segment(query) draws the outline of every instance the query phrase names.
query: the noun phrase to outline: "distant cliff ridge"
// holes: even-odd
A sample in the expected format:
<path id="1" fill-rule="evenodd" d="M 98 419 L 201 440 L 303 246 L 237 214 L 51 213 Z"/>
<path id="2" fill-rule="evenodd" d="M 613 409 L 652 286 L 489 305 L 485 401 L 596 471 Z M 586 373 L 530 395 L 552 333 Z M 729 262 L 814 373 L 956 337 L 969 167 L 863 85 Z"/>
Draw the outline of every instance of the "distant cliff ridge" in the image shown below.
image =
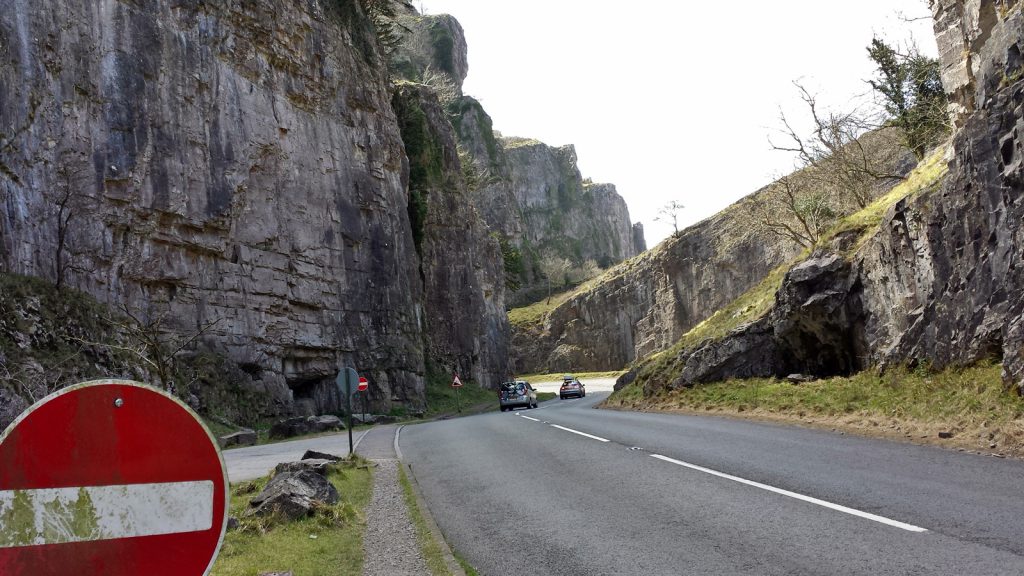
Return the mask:
<path id="1" fill-rule="evenodd" d="M 635 360 L 668 348 L 691 328 L 756 284 L 773 269 L 794 256 L 799 248 L 795 244 L 751 229 L 744 224 L 741 206 L 734 205 L 721 213 L 669 238 L 653 249 L 608 271 L 592 286 L 575 294 L 548 313 L 539 324 L 513 326 L 513 363 L 517 371 L 525 373 L 578 370 L 617 370 Z"/>
<path id="2" fill-rule="evenodd" d="M 478 101 L 462 93 L 462 83 L 468 71 L 465 40 L 461 27 L 448 15 L 419 15 L 408 7 L 399 21 L 406 29 L 406 40 L 392 58 L 393 67 L 408 80 L 432 85 L 442 95 L 463 153 L 462 162 L 471 164 L 476 180 L 473 192 L 475 204 L 490 230 L 498 235 L 506 255 L 514 258 L 516 269 L 506 271 L 508 283 L 513 289 L 508 302 L 513 304 L 537 298 L 537 287 L 543 285 L 540 262 L 545 258 L 564 258 L 578 266 L 590 260 L 606 268 L 646 249 L 642 227 L 633 227 L 625 202 L 612 184 L 594 184 L 584 180 L 577 167 L 577 156 L 573 146 L 552 147 L 531 138 L 505 137 L 493 131 L 491 119 Z"/>

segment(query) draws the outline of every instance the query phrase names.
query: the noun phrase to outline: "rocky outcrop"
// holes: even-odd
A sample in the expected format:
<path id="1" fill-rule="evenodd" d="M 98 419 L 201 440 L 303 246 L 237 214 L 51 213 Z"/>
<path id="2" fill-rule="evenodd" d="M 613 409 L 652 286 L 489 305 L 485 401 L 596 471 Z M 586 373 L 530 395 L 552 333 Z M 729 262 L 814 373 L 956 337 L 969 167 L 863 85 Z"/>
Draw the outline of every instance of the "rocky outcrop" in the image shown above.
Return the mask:
<path id="1" fill-rule="evenodd" d="M 691 328 L 756 284 L 772 270 L 796 255 L 797 248 L 794 244 L 756 231 L 744 222 L 742 205 L 734 205 L 718 215 L 685 230 L 653 249 L 608 271 L 591 289 L 576 294 L 547 314 L 540 324 L 515 326 L 513 332 L 513 360 L 516 370 L 523 373 L 578 370 L 618 370 L 634 360 L 668 348 Z"/>
<path id="2" fill-rule="evenodd" d="M 954 138 L 948 178 L 938 191 L 910 197 L 893 206 L 872 238 L 848 259 L 823 252 L 789 271 L 773 310 L 761 320 L 718 341 L 679 353 L 683 374 L 669 384 L 678 386 L 733 377 L 782 376 L 791 371 L 823 376 L 848 373 L 875 365 L 924 364 L 936 368 L 968 365 L 984 359 L 1002 361 L 1005 384 L 1024 391 L 1024 165 L 1024 72 L 1019 55 L 1024 36 L 1021 2 L 933 1 L 946 87 L 954 101 L 955 124 L 960 127 Z"/>
<path id="3" fill-rule="evenodd" d="M 851 373 L 864 367 L 866 345 L 861 339 L 863 332 L 856 329 L 865 322 L 859 292 L 855 287 L 850 264 L 840 255 L 829 252 L 818 252 L 788 271 L 776 296 L 776 303 L 770 313 L 718 340 L 705 342 L 692 349 L 684 349 L 679 355 L 680 375 L 668 385 L 675 387 L 688 387 L 697 383 L 718 381 L 733 378 L 770 377 L 804 372 L 819 377 Z"/>
<path id="4" fill-rule="evenodd" d="M 633 254 L 639 254 L 647 250 L 646 240 L 644 234 L 643 223 L 637 222 L 633 224 L 632 230 Z"/>
<path id="5" fill-rule="evenodd" d="M 279 470 L 270 480 L 261 492 L 250 500 L 248 515 L 263 516 L 276 516 L 285 521 L 292 521 L 311 515 L 316 507 L 338 503 L 340 496 L 338 491 L 323 473 L 301 467 L 297 469 L 290 469 Z"/>
<path id="6" fill-rule="evenodd" d="M 457 94 L 461 96 L 462 84 L 468 73 L 468 50 L 464 32 L 459 22 L 449 14 L 421 15 L 411 5 L 405 5 L 395 20 L 401 28 L 402 41 L 399 49 L 392 54 L 392 65 L 398 75 L 410 80 L 423 80 L 432 73 L 447 75 Z"/>

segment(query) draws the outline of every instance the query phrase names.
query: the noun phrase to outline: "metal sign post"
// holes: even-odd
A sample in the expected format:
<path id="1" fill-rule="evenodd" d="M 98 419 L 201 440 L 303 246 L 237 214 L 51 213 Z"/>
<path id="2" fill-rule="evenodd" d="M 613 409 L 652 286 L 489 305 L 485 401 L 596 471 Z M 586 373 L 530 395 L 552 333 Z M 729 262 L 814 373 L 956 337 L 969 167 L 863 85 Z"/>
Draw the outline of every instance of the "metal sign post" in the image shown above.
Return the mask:
<path id="1" fill-rule="evenodd" d="M 345 400 L 349 446 L 349 454 L 354 453 L 352 426 L 352 408 L 351 397 L 357 390 L 359 381 L 359 377 L 354 368 L 346 367 L 340 371 L 336 379 L 339 389 Z"/>
<path id="2" fill-rule="evenodd" d="M 361 395 L 363 412 L 363 423 L 365 424 L 367 421 L 368 390 L 368 380 L 364 377 L 359 377 L 358 384 L 358 391 L 362 393 Z"/>
<path id="3" fill-rule="evenodd" d="M 457 403 L 457 409 L 460 414 L 461 412 L 461 403 L 459 390 L 463 386 L 456 371 L 453 381 L 452 387 L 455 388 Z"/>

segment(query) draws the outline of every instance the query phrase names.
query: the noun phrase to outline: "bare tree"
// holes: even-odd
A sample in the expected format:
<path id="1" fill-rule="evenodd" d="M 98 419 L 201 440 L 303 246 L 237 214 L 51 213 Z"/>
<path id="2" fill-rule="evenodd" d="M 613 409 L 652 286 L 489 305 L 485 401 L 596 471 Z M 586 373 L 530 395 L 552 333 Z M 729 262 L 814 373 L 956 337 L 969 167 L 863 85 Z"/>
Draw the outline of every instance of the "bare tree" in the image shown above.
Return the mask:
<path id="1" fill-rule="evenodd" d="M 99 343 L 89 343 L 132 354 L 154 371 L 161 387 L 169 391 L 174 391 L 174 377 L 177 371 L 177 357 L 192 346 L 194 342 L 220 322 L 220 318 L 201 326 L 193 332 L 175 333 L 166 325 L 170 310 L 155 314 L 145 314 L 132 310 L 129 306 L 122 304 L 119 311 L 125 315 L 123 319 L 107 319 L 108 323 L 125 334 L 129 343 L 123 345 Z"/>
<path id="2" fill-rule="evenodd" d="M 43 194 L 47 204 L 47 214 L 43 219 L 53 221 L 56 228 L 56 234 L 53 257 L 53 271 L 55 287 L 59 290 L 64 287 L 68 272 L 92 272 L 91 268 L 85 267 L 82 263 L 83 257 L 88 252 L 68 244 L 80 219 L 94 212 L 98 200 L 86 192 L 89 180 L 88 171 L 72 160 L 63 160 L 57 172 L 59 178 L 58 185 Z"/>
<path id="3" fill-rule="evenodd" d="M 575 284 L 581 283 L 599 275 L 602 271 L 596 260 L 592 259 L 588 259 L 578 266 L 571 267 L 566 274 L 571 282 Z"/>
<path id="4" fill-rule="evenodd" d="M 818 168 L 812 174 L 822 188 L 831 189 L 835 197 L 850 201 L 860 208 L 864 208 L 871 202 L 880 183 L 897 181 L 903 178 L 892 170 L 900 151 L 898 146 L 885 144 L 869 148 L 865 145 L 863 137 L 872 129 L 878 128 L 878 119 L 857 109 L 842 113 L 820 110 L 816 98 L 798 81 L 793 81 L 812 121 L 811 135 L 806 137 L 799 135 L 783 112 L 779 114 L 785 143 L 779 144 L 768 139 L 774 150 L 795 154 L 797 169 L 812 167 Z"/>
<path id="5" fill-rule="evenodd" d="M 770 233 L 790 240 L 804 247 L 811 247 L 820 239 L 822 235 L 835 221 L 838 216 L 831 199 L 824 193 L 817 189 L 814 182 L 805 175 L 799 173 L 785 176 L 745 201 L 744 205 L 754 225 Z"/>
<path id="6" fill-rule="evenodd" d="M 539 265 L 542 273 L 546 280 L 548 288 L 548 293 L 547 300 L 549 303 L 552 293 L 552 289 L 556 281 L 558 282 L 557 286 L 562 286 L 566 284 L 568 271 L 572 268 L 572 264 L 568 259 L 552 255 L 548 255 L 541 259 Z"/>
<path id="7" fill-rule="evenodd" d="M 673 236 L 678 236 L 679 232 L 678 225 L 678 219 L 679 215 L 685 207 L 682 203 L 676 200 L 672 200 L 667 203 L 658 211 L 658 215 L 655 219 L 655 221 L 664 222 L 670 222 L 673 227 Z"/>
<path id="8" fill-rule="evenodd" d="M 815 97 L 799 82 L 794 82 L 811 121 L 810 134 L 802 137 L 784 113 L 780 113 L 782 143 L 769 140 L 773 149 L 794 154 L 796 171 L 783 177 L 745 201 L 743 205 L 753 225 L 767 232 L 790 240 L 805 247 L 813 246 L 838 219 L 868 206 L 880 193 L 902 178 L 898 170 L 901 158 L 909 157 L 909 152 L 899 144 L 898 130 L 891 128 L 877 129 L 876 117 L 858 110 L 840 113 L 822 110 Z"/>

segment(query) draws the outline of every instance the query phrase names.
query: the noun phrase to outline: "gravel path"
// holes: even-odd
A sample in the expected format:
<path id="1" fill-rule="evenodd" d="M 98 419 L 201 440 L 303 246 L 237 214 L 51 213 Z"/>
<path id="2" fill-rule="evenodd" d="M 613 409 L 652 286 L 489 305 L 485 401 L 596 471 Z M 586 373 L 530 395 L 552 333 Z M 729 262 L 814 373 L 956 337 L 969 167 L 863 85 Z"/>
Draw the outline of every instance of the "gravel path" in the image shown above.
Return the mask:
<path id="1" fill-rule="evenodd" d="M 368 456 L 378 456 L 373 461 L 378 464 L 374 471 L 372 500 L 366 511 L 367 528 L 364 540 L 364 576 L 417 576 L 430 574 L 420 548 L 399 481 L 398 470 L 399 463 L 395 457 L 380 458 L 386 450 L 384 441 L 387 433 L 393 434 L 393 428 L 389 429 L 376 429 L 367 439 L 365 450 L 358 450 Z M 379 434 L 381 442 L 373 442 Z"/>

